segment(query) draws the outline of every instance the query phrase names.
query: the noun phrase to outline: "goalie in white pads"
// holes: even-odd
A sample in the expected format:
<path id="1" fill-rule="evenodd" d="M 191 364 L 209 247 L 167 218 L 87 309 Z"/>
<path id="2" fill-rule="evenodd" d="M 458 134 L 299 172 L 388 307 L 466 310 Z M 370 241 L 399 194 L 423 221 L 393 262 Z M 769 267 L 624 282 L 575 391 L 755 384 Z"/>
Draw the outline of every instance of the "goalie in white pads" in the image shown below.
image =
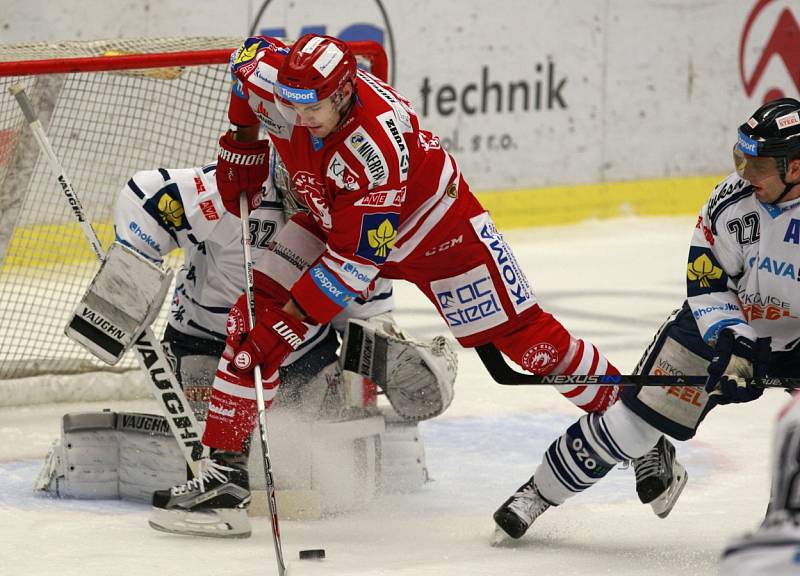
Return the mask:
<path id="1" fill-rule="evenodd" d="M 643 373 L 667 375 L 709 375 L 705 389 L 684 387 L 646 387 L 625 389 L 619 402 L 602 415 L 584 415 L 551 445 L 534 475 L 495 512 L 494 518 L 502 534 L 519 539 L 539 515 L 596 483 L 621 461 L 634 460 L 638 482 L 647 487 L 655 510 L 661 516 L 668 515 L 686 481 L 686 471 L 674 460 L 674 450 L 663 434 L 682 440 L 690 439 L 707 413 L 718 404 L 753 401 L 762 394 L 763 388 L 745 386 L 744 378 L 793 377 L 800 373 L 800 249 L 800 101 L 786 97 L 763 105 L 739 129 L 733 157 L 737 170 L 718 185 L 701 212 L 690 247 L 687 272 L 687 302 L 663 326 L 637 368 Z"/>
<path id="2" fill-rule="evenodd" d="M 205 420 L 216 365 L 224 349 L 228 311 L 242 291 L 245 282 L 240 220 L 225 207 L 217 190 L 214 164 L 198 168 L 142 171 L 135 174 L 120 192 L 115 212 L 116 246 L 125 258 L 107 263 L 92 286 L 125 282 L 130 273 L 129 253 L 139 254 L 158 265 L 174 248 L 183 247 L 186 260 L 178 273 L 163 343 L 198 420 Z M 288 357 L 280 371 L 282 383 L 279 405 L 292 406 L 317 418 L 324 411 L 319 398 L 335 380 L 339 385 L 338 395 L 351 396 L 330 407 L 324 417 L 339 417 L 343 403 L 369 403 L 369 398 L 351 398 L 372 392 L 361 388 L 365 378 L 378 384 L 403 423 L 394 422 L 391 430 L 407 436 L 403 428 L 416 427 L 416 422 L 442 413 L 452 401 L 457 359 L 452 344 L 440 336 L 425 344 L 403 335 L 390 314 L 394 304 L 391 281 L 380 279 L 365 298 L 360 297 L 329 325 L 312 326 L 304 343 Z M 104 460 L 119 447 L 135 444 L 136 450 L 122 457 L 137 461 L 119 465 L 119 477 L 140 466 L 152 472 L 136 486 L 117 486 L 117 478 L 97 478 L 84 466 L 80 475 L 69 472 L 82 464 L 82 451 L 58 449 L 39 483 L 40 487 L 75 497 L 141 497 L 157 488 L 172 485 L 183 467 L 180 452 L 172 451 L 170 437 L 156 433 L 149 443 L 141 443 L 130 426 L 121 423 L 135 421 L 125 414 L 100 416 L 65 418 L 62 444 L 72 441 L 92 443 L 85 434 L 95 434 L 95 443 L 109 448 L 93 455 L 104 461 L 104 475 L 112 465 Z M 292 235 L 297 229 L 284 229 L 289 213 L 305 209 L 289 193 L 280 160 L 273 153 L 259 200 L 250 213 L 249 224 L 254 261 L 268 249 L 286 270 L 303 269 L 309 262 L 281 244 L 279 233 Z M 111 307 L 103 307 L 109 317 L 117 319 L 126 317 L 125 298 L 117 298 Z M 349 367 L 337 358 L 338 328 L 347 344 Z M 349 337 L 348 321 L 356 322 L 357 338 Z M 153 466 L 168 461 L 173 452 L 177 457 L 170 466 Z M 301 404 L 312 397 L 318 404 L 309 407 Z M 89 335 L 106 345 L 96 332 Z"/>

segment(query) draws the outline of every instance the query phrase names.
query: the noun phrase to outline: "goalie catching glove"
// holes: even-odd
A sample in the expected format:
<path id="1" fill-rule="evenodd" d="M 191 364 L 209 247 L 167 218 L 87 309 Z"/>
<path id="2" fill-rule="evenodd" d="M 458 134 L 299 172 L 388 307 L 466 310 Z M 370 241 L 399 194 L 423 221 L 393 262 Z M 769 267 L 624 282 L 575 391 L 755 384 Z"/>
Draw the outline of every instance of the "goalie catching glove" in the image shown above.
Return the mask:
<path id="1" fill-rule="evenodd" d="M 369 378 L 382 389 L 393 409 L 406 421 L 418 421 L 432 418 L 442 413 L 449 407 L 454 395 L 454 383 L 457 371 L 457 357 L 451 342 L 442 336 L 435 337 L 428 343 L 419 342 L 402 333 L 388 313 L 365 320 L 350 319 L 346 329 L 340 357 L 342 369 L 358 373 Z"/>
<path id="2" fill-rule="evenodd" d="M 260 205 L 262 193 L 262 187 L 269 174 L 269 143 L 265 140 L 247 142 L 235 140 L 235 132 L 229 131 L 218 140 L 220 147 L 217 160 L 216 177 L 217 185 L 222 202 L 226 210 L 240 217 L 239 204 L 240 193 L 244 192 L 247 196 L 249 206 L 252 211 Z"/>

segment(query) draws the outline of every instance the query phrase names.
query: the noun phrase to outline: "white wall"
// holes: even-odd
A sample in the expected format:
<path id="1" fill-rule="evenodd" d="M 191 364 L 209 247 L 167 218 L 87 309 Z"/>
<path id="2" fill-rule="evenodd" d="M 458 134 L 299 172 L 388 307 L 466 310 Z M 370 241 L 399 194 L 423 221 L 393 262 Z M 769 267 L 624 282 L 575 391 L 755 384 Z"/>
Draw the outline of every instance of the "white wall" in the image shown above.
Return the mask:
<path id="1" fill-rule="evenodd" d="M 780 53 L 769 59 L 751 95 L 747 94 L 739 69 L 741 44 L 745 79 L 751 77 L 780 20 L 785 30 L 800 23 L 800 4 L 793 0 L 506 0 L 499 2 L 470 0 L 384 0 L 396 50 L 396 86 L 414 101 L 425 124 L 450 142 L 475 189 L 519 187 L 722 173 L 731 169 L 730 152 L 737 127 L 762 101 L 771 87 L 797 98 L 799 89 L 786 64 L 800 70 L 800 33 L 772 43 Z M 168 0 L 153 1 L 65 0 L 58 2 L 5 0 L 0 25 L 3 42 L 111 37 L 194 35 L 246 35 L 264 2 L 260 0 L 196 1 Z M 387 26 L 374 0 L 273 0 L 255 28 L 284 27 L 289 36 L 297 36 L 303 25 L 322 25 L 334 35 L 356 23 L 368 23 L 385 32 Z M 515 110 L 509 110 L 509 83 L 517 83 Z M 524 111 L 520 98 L 524 83 L 528 88 L 528 109 Z M 498 89 L 504 94 L 500 112 L 496 111 Z M 753 19 L 746 41 L 742 40 L 748 18 Z M 486 83 L 501 86 L 483 91 Z M 542 92 L 536 106 L 536 87 Z M 488 109 L 482 110 L 484 92 Z"/>

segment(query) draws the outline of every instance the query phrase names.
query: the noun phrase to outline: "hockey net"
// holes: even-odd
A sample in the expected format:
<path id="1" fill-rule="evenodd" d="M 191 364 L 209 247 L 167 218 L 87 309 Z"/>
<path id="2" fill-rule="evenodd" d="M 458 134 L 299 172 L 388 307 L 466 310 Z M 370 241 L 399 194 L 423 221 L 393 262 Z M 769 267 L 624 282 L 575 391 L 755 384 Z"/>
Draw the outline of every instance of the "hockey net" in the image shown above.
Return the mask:
<path id="1" fill-rule="evenodd" d="M 59 374 L 81 374 L 103 370 L 127 371 L 137 366 L 130 353 L 113 369 L 96 359 L 64 335 L 63 328 L 98 267 L 95 258 L 8 88 L 18 82 L 26 89 L 56 152 L 105 248 L 113 239 L 112 209 L 119 190 L 135 171 L 158 168 L 181 168 L 203 165 L 216 159 L 217 138 L 229 127 L 226 114 L 230 81 L 228 62 L 232 51 L 241 44 L 242 38 L 205 37 L 0 45 L 0 380 Z M 353 42 L 359 64 L 386 78 L 386 55 L 375 42 Z M 160 335 L 166 322 L 166 306 L 152 328 Z M 167 262 L 173 268 L 180 266 L 181 254 L 173 254 Z M 5 397 L 0 404 L 13 405 L 16 400 Z"/>

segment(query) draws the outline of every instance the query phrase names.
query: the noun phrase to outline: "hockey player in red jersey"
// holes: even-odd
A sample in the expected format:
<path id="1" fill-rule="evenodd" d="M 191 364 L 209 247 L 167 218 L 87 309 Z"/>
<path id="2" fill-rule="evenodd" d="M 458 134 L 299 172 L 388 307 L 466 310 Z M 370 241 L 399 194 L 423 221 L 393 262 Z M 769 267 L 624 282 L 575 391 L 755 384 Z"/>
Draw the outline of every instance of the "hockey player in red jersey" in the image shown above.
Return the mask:
<path id="1" fill-rule="evenodd" d="M 204 441 L 215 454 L 202 478 L 155 495 L 154 507 L 186 516 L 194 512 L 241 507 L 250 498 L 237 460 L 255 420 L 252 368 L 259 363 L 265 376 L 266 399 L 273 397 L 277 370 L 286 356 L 301 343 L 307 324 L 326 323 L 358 296 L 368 291 L 378 276 L 409 280 L 425 293 L 463 347 L 492 344 L 524 369 L 535 374 L 619 374 L 591 343 L 574 337 L 551 315 L 542 309 L 510 248 L 471 191 L 456 162 L 433 133 L 423 129 L 410 102 L 391 87 L 356 66 L 354 55 L 343 41 L 327 36 L 305 35 L 290 48 L 270 37 L 250 37 L 232 57 L 233 86 L 228 116 L 236 128 L 222 136 L 217 167 L 217 184 L 227 208 L 237 213 L 240 192 L 256 198 L 267 171 L 266 141 L 257 140 L 262 125 L 290 173 L 292 191 L 309 212 L 295 215 L 275 239 L 282 250 L 267 251 L 255 267 L 257 322 L 253 331 L 245 331 L 246 305 L 241 298 L 229 315 L 227 345 L 215 378 Z M 616 387 L 558 386 L 560 392 L 585 411 L 603 411 L 616 401 Z M 208 500 L 201 494 L 213 488 L 216 496 Z"/>

